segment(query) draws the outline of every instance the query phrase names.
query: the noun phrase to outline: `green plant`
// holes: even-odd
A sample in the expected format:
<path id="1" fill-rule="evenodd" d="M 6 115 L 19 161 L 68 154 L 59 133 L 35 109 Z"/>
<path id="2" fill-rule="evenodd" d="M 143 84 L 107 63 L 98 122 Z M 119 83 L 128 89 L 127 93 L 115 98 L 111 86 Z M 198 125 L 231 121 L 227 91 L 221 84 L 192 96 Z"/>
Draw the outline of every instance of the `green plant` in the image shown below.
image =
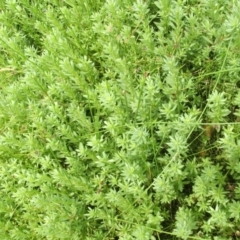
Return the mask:
<path id="1" fill-rule="evenodd" d="M 81 1 L 75 0 L 34 2 L 25 0 L 5 0 L 0 3 L 0 130 L 0 235 L 1 239 L 124 239 L 230 239 L 239 237 L 239 202 L 240 198 L 239 167 L 239 74 L 240 70 L 239 35 L 238 27 L 240 6 L 238 1 L 207 1 L 181 0 L 177 1 L 159 0 L 136 0 Z"/>

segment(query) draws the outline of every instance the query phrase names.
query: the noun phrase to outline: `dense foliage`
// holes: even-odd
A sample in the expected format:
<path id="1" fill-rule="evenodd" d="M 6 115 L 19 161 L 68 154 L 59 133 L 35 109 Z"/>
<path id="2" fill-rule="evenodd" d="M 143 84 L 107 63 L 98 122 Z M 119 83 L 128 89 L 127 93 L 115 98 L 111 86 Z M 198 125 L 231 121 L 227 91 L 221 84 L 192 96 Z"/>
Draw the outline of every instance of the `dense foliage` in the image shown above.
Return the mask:
<path id="1" fill-rule="evenodd" d="M 18 0 L 1 0 L 0 5 L 0 232 L 0 239 L 59 239 L 114 240 L 203 239 L 226 240 L 240 238 L 240 125 L 240 2 L 236 0 L 134 0 L 44 0 L 40 1 Z"/>

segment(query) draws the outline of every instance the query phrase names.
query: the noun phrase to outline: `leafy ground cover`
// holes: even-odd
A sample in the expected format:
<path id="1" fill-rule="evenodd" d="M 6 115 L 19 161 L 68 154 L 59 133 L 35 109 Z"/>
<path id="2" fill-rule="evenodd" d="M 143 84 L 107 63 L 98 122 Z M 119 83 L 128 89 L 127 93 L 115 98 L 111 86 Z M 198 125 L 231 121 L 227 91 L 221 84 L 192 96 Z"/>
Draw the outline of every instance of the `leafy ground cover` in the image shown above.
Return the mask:
<path id="1" fill-rule="evenodd" d="M 41 1 L 15 0 L 1 0 L 0 5 L 0 205 L 0 239 L 59 239 L 114 240 L 203 239 L 226 240 L 240 238 L 240 137 L 240 90 L 240 1 L 188 0 L 107 0 L 45 0 Z"/>

